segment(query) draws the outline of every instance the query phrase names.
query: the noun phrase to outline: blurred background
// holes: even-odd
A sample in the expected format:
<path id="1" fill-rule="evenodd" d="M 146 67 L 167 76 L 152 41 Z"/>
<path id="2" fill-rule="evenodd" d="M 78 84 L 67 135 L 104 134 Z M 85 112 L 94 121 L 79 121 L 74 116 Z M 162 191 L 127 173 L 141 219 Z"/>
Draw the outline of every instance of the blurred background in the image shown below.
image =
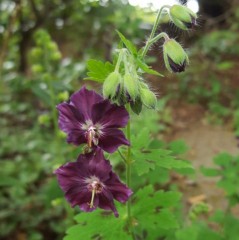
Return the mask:
<path id="1" fill-rule="evenodd" d="M 183 0 L 179 1 L 163 0 L 41 0 L 0 0 L 0 151 L 0 239 L 9 240 L 39 240 L 62 239 L 67 228 L 73 224 L 74 211 L 66 203 L 58 186 L 53 172 L 59 165 L 75 159 L 80 150 L 66 144 L 64 134 L 58 130 L 56 105 L 61 102 L 67 100 L 70 94 L 79 89 L 81 85 L 86 84 L 101 92 L 101 85 L 88 81 L 83 81 L 87 71 L 86 61 L 90 59 L 112 60 L 112 54 L 120 41 L 115 30 L 116 28 L 139 47 L 143 46 L 149 35 L 158 10 L 162 5 L 180 3 L 185 4 L 199 15 L 198 27 L 188 32 L 183 32 L 171 24 L 166 16 L 157 32 L 165 31 L 172 37 L 176 38 L 186 49 L 189 55 L 190 65 L 184 73 L 176 75 L 169 73 L 165 70 L 160 43 L 153 45 L 146 60 L 157 70 L 165 74 L 164 78 L 145 76 L 151 87 L 159 96 L 159 110 L 152 119 L 146 120 L 147 114 L 142 116 L 139 124 L 148 123 L 154 133 L 167 147 L 167 143 L 180 139 L 181 146 L 189 149 L 185 155 L 196 168 L 196 177 L 186 177 L 170 173 L 163 184 L 176 182 L 184 195 L 185 204 L 192 204 L 197 196 L 203 201 L 207 201 L 214 208 L 226 208 L 225 192 L 234 189 L 233 196 L 239 201 L 237 183 L 239 169 L 238 165 L 229 166 L 229 171 L 235 171 L 230 184 L 219 189 L 216 185 L 216 180 L 207 178 L 203 175 L 200 167 L 214 167 L 213 157 L 223 151 L 230 156 L 238 153 L 236 136 L 239 135 L 239 2 L 235 0 Z M 234 208 L 234 215 L 238 214 L 238 210 Z"/>

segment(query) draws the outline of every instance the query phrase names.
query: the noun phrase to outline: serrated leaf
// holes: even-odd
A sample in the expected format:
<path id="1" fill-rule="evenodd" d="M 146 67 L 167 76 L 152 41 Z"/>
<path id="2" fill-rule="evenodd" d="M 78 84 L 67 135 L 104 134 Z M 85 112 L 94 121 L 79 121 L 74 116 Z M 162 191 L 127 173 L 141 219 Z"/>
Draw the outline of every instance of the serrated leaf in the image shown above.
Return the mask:
<path id="1" fill-rule="evenodd" d="M 105 79 L 110 73 L 114 71 L 114 67 L 111 63 L 107 62 L 105 63 L 101 61 L 92 59 L 91 59 L 87 61 L 87 68 L 89 71 L 88 73 L 87 71 L 88 78 L 84 78 L 86 79 L 96 81 L 102 83 L 103 83 Z"/>
<path id="2" fill-rule="evenodd" d="M 144 159 L 139 159 L 138 157 L 137 161 L 137 165 L 136 163 L 135 168 L 136 169 L 139 176 L 140 176 L 147 173 L 151 170 L 154 170 L 155 168 L 155 163 Z"/>
<path id="3" fill-rule="evenodd" d="M 139 133 L 138 132 L 136 136 L 134 136 L 132 141 L 134 144 L 134 146 L 133 147 L 138 150 L 144 148 L 146 148 L 149 144 L 150 140 L 149 135 L 149 129 L 145 127 L 146 128 L 143 128 Z M 147 143 L 146 141 L 147 138 Z"/>
<path id="4" fill-rule="evenodd" d="M 182 160 L 177 159 L 173 156 L 171 155 L 171 151 L 163 149 L 148 149 L 143 151 L 144 152 L 140 151 L 133 150 L 133 155 L 135 162 L 135 167 L 137 171 L 138 174 L 141 175 L 149 172 L 151 168 L 152 169 L 155 169 L 156 166 L 163 168 L 170 169 L 193 169 L 193 167 L 190 162 L 189 162 Z"/>
<path id="5" fill-rule="evenodd" d="M 151 185 L 139 190 L 136 194 L 135 198 L 134 213 L 133 213 L 138 222 L 139 226 L 147 229 L 148 230 L 158 228 L 166 229 L 177 228 L 178 224 L 175 217 L 169 208 L 173 207 L 173 206 L 177 205 L 179 199 L 181 194 L 177 192 L 169 192 L 157 191 L 156 193 Z"/>
<path id="6" fill-rule="evenodd" d="M 163 75 L 158 72 L 154 70 L 141 60 L 137 58 L 136 61 L 139 67 L 145 72 L 150 74 L 159 76 L 163 77 L 165 75 Z"/>
<path id="7" fill-rule="evenodd" d="M 169 169 L 188 168 L 193 168 L 191 164 L 188 162 L 181 160 L 175 159 L 175 157 L 171 155 L 171 152 L 163 149 L 153 149 L 149 151 L 151 152 L 145 154 L 146 159 L 153 161 L 155 161 L 155 163 L 157 166 Z"/>
<path id="8" fill-rule="evenodd" d="M 108 215 L 109 214 L 103 214 L 97 211 L 90 213 L 81 213 L 76 215 L 75 219 L 78 224 L 72 227 L 67 230 L 67 236 L 63 240 L 72 240 L 93 239 L 112 240 L 117 236 L 117 239 L 122 240 L 129 239 L 129 235 L 125 230 L 126 219 L 124 215 L 126 210 L 121 210 L 118 208 L 120 214 L 119 218 L 115 218 L 112 214 Z"/>
<path id="9" fill-rule="evenodd" d="M 171 149 L 173 153 L 176 154 L 183 154 L 187 152 L 188 150 L 188 146 L 186 144 L 184 140 L 176 140 L 171 142 L 170 141 L 169 147 L 170 151 Z"/>
<path id="10" fill-rule="evenodd" d="M 118 34 L 120 38 L 129 51 L 134 55 L 138 54 L 137 53 L 137 49 L 133 43 L 127 39 L 126 38 L 123 34 L 118 31 L 116 31 Z"/>

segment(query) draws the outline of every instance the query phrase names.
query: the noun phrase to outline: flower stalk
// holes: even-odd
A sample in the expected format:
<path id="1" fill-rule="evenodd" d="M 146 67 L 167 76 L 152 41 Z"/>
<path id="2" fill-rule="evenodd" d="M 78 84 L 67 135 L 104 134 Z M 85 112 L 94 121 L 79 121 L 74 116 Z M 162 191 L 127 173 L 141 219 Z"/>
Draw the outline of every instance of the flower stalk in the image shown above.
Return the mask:
<path id="1" fill-rule="evenodd" d="M 152 42 L 151 40 L 154 38 L 155 34 L 156 31 L 160 21 L 163 11 L 165 8 L 169 8 L 169 10 L 171 6 L 167 5 L 165 5 L 161 7 L 158 13 L 152 29 L 149 39 L 148 39 L 146 44 L 143 50 L 141 57 L 144 58 L 146 55 L 150 47 L 155 41 Z M 165 34 L 167 35 L 166 32 Z"/>
<path id="2" fill-rule="evenodd" d="M 131 186 L 131 166 L 132 162 L 131 155 L 131 146 L 128 146 L 126 158 L 126 183 L 129 189 Z M 132 235 L 132 239 L 135 239 L 132 222 L 131 207 L 131 199 L 130 199 L 126 202 L 127 214 L 128 226 L 130 234 Z M 131 141 L 131 123 L 129 118 L 129 120 L 126 129 L 126 135 L 129 142 Z M 126 108 L 130 116 L 130 105 L 128 104 L 127 103 Z"/>

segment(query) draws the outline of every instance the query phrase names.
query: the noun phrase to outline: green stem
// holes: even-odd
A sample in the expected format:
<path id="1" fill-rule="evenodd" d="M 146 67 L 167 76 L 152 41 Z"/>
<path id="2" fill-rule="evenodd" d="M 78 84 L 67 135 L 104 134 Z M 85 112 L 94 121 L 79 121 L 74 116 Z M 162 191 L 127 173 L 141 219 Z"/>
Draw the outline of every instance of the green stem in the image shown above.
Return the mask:
<path id="1" fill-rule="evenodd" d="M 126 163 L 127 160 L 126 159 L 119 149 L 117 150 L 120 156 L 123 160 L 126 165 Z"/>
<path id="2" fill-rule="evenodd" d="M 119 55 L 115 68 L 115 72 L 119 72 L 121 62 L 122 62 L 124 54 L 125 49 L 123 48 L 119 50 Z"/>
<path id="3" fill-rule="evenodd" d="M 165 5 L 161 7 L 157 15 L 157 17 L 154 23 L 153 28 L 152 30 L 149 38 L 148 41 L 147 41 L 142 53 L 141 57 L 144 58 L 147 53 L 149 49 L 152 44 L 151 40 L 153 39 L 159 23 L 160 21 L 160 17 L 161 19 L 162 13 L 164 8 L 169 8 L 172 6 L 166 5 Z"/>
<path id="4" fill-rule="evenodd" d="M 131 186 L 131 162 L 132 164 L 131 155 L 131 146 L 129 146 L 127 150 L 126 161 L 125 160 L 126 168 L 126 182 L 128 187 L 130 188 Z M 131 207 L 131 200 L 130 198 L 127 202 L 126 206 L 127 208 L 127 215 L 129 230 L 132 236 L 132 239 L 135 239 L 135 235 L 134 234 L 132 222 Z M 127 138 L 130 143 L 131 141 L 131 124 L 129 119 L 127 126 L 126 131 Z M 128 103 L 126 107 L 128 112 L 130 113 L 130 106 Z"/>

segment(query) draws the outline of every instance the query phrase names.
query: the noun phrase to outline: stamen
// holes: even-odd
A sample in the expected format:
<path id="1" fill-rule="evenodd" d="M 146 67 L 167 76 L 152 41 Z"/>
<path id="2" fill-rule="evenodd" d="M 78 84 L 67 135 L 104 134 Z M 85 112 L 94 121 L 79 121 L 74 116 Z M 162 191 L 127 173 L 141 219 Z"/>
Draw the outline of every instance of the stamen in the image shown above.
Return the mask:
<path id="1" fill-rule="evenodd" d="M 93 208 L 94 206 L 94 199 L 96 191 L 96 190 L 97 189 L 93 188 L 92 193 L 90 205 L 90 208 Z"/>

